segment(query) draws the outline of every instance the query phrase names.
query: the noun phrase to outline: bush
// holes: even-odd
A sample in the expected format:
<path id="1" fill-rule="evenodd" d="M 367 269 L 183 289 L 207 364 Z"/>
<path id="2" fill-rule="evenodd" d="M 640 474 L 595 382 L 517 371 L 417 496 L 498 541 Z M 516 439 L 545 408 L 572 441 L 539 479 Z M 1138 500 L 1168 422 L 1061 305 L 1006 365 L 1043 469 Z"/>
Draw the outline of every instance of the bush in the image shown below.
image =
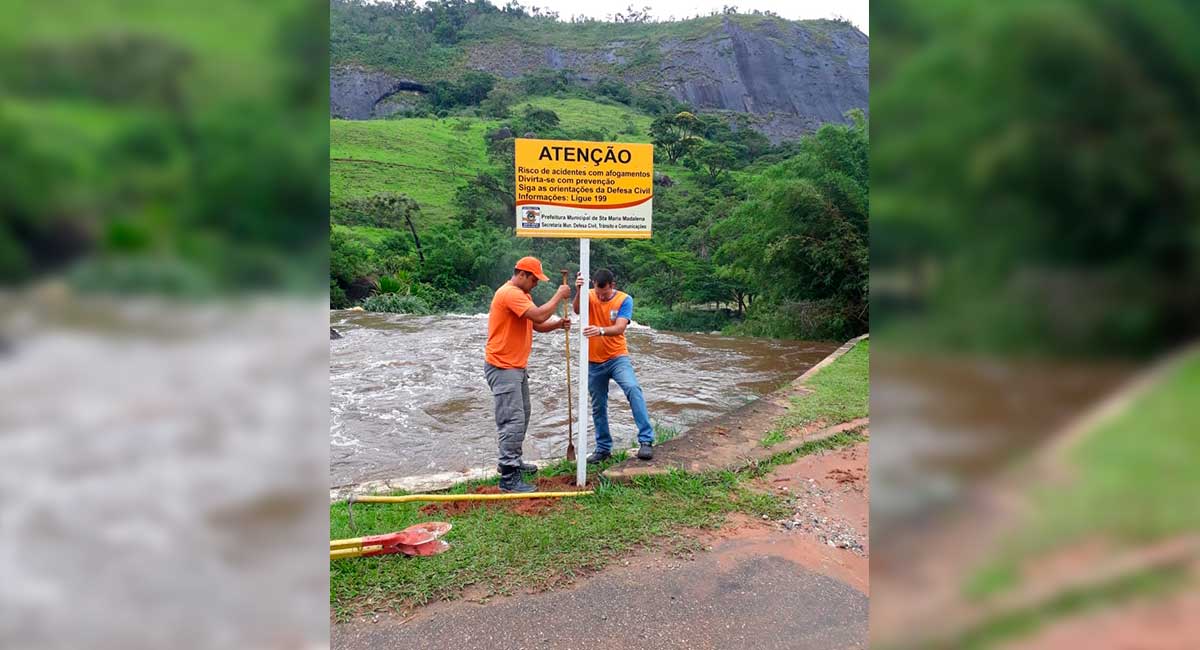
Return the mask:
<path id="1" fill-rule="evenodd" d="M 576 140 L 596 142 L 606 142 L 610 140 L 609 134 L 603 129 L 584 128 L 576 130 L 572 133 L 572 139 Z"/>
<path id="2" fill-rule="evenodd" d="M 364 301 L 362 306 L 365 310 L 375 312 L 412 314 L 419 315 L 427 315 L 432 314 L 433 310 L 430 305 L 418 296 L 389 293 L 390 294 L 378 294 L 371 296 Z"/>
<path id="3" fill-rule="evenodd" d="M 344 309 L 350 307 L 351 304 L 347 297 L 345 292 L 335 279 L 330 278 L 329 300 L 330 308 L 335 309 Z"/>
<path id="4" fill-rule="evenodd" d="M 73 288 L 82 292 L 90 292 L 116 294 L 153 294 L 191 298 L 210 295 L 217 289 L 213 277 L 202 268 L 182 260 L 156 256 L 124 256 L 120 257 L 99 257 L 85 260 L 75 265 L 67 274 L 68 282 Z"/>
<path id="5" fill-rule="evenodd" d="M 597 95 L 604 97 L 608 97 L 621 103 L 628 105 L 633 101 L 633 94 L 629 87 L 620 81 L 614 79 L 606 78 L 600 80 L 594 85 L 593 90 Z"/>
<path id="6" fill-rule="evenodd" d="M 736 319 L 729 310 L 708 311 L 704 310 L 672 309 L 656 306 L 640 306 L 635 308 L 634 318 L 636 322 L 660 330 L 688 332 L 705 332 L 720 331 L 734 324 Z"/>
<path id="7" fill-rule="evenodd" d="M 378 290 L 380 294 L 397 293 L 401 291 L 402 287 L 400 280 L 389 276 L 385 276 L 378 279 Z"/>
<path id="8" fill-rule="evenodd" d="M 486 286 L 480 285 L 472 292 L 459 297 L 458 306 L 454 311 L 470 314 L 488 313 L 494 293 L 494 289 Z"/>
<path id="9" fill-rule="evenodd" d="M 541 133 L 558 126 L 560 122 L 559 116 L 553 110 L 536 108 L 531 105 L 527 105 L 524 110 L 523 121 L 523 126 L 525 130 Z"/>
<path id="10" fill-rule="evenodd" d="M 847 307 L 832 300 L 777 304 L 756 302 L 749 310 L 745 321 L 730 328 L 728 334 L 762 337 L 813 340 L 829 340 L 842 341 L 859 333 L 853 324 L 857 321 L 847 311 Z"/>
<path id="11" fill-rule="evenodd" d="M 442 110 L 465 106 L 477 106 L 486 99 L 495 86 L 496 78 L 488 73 L 478 72 L 467 72 L 458 81 L 438 80 L 430 86 L 429 101 L 436 108 Z"/>
<path id="12" fill-rule="evenodd" d="M 525 75 L 520 82 L 525 95 L 554 95 L 564 91 L 575 85 L 574 72 L 566 69 L 557 70 L 545 68 Z"/>
<path id="13" fill-rule="evenodd" d="M 498 87 L 491 90 L 484 101 L 480 103 L 480 111 L 484 116 L 500 118 L 505 118 L 509 117 L 511 113 L 510 108 L 516 100 L 515 94 L 506 89 Z"/>

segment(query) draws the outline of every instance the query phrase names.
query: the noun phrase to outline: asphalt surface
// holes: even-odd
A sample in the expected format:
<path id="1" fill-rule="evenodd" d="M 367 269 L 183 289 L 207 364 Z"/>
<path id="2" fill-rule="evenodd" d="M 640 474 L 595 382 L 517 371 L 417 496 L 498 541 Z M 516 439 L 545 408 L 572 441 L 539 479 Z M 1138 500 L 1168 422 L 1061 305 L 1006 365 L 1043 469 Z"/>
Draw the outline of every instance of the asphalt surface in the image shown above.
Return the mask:
<path id="1" fill-rule="evenodd" d="M 824 650 L 867 647 L 868 596 L 839 581 L 810 571 L 783 557 L 718 550 L 698 553 L 693 560 L 649 559 L 641 558 L 585 579 L 573 588 L 494 599 L 484 604 L 460 601 L 425 606 L 410 620 L 385 616 L 376 622 L 358 621 L 333 626 L 331 641 L 335 649 L 431 648 L 480 649 L 676 649 L 699 650 L 744 647 L 763 649 L 808 648 Z"/>

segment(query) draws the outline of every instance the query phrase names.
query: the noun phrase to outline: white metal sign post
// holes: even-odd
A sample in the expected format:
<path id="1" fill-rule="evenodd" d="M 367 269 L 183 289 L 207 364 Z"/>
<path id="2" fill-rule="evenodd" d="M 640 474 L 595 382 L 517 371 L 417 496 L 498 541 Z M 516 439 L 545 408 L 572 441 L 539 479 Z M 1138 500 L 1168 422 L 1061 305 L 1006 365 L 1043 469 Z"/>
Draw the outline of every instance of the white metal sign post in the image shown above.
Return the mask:
<path id="1" fill-rule="evenodd" d="M 580 317 L 578 331 L 579 368 L 578 375 L 579 381 L 577 414 L 578 418 L 575 428 L 577 437 L 575 444 L 577 468 L 576 474 L 577 486 L 583 487 L 586 483 L 587 465 L 586 461 L 588 444 L 587 427 L 590 411 L 588 388 L 589 356 L 589 345 L 583 334 L 584 325 L 589 322 L 589 300 L 587 295 L 590 275 L 590 240 L 582 237 L 579 242 L 580 262 L 580 273 L 585 281 L 580 289 L 579 309 Z"/>
<path id="2" fill-rule="evenodd" d="M 590 407 L 588 390 L 589 346 L 583 331 L 589 322 L 590 239 L 599 238 L 650 238 L 653 188 L 653 144 L 541 140 L 517 138 L 514 145 L 515 171 L 516 236 L 527 237 L 580 238 L 580 273 L 584 281 L 579 298 L 579 393 L 576 450 L 577 486 L 586 484 L 587 429 Z"/>

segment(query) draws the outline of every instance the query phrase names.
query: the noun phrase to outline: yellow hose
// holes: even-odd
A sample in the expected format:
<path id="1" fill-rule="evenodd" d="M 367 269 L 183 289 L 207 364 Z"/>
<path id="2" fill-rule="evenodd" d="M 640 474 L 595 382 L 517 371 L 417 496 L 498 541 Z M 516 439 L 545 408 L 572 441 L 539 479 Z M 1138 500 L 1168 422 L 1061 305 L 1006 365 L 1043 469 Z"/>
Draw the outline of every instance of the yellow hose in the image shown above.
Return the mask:
<path id="1" fill-rule="evenodd" d="M 458 494 L 436 495 L 424 494 L 396 496 L 379 496 L 371 495 L 350 497 L 349 503 L 399 503 L 418 502 L 483 501 L 540 498 L 552 498 L 573 497 L 593 494 L 592 490 L 586 491 L 548 492 L 485 494 Z"/>

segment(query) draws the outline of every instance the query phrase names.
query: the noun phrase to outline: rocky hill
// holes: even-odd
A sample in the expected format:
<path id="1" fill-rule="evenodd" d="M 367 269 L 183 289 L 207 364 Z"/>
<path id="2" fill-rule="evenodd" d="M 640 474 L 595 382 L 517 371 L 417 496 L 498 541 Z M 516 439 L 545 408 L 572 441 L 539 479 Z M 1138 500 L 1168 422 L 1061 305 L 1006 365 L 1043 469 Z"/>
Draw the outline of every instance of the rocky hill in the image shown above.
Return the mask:
<path id="1" fill-rule="evenodd" d="M 634 87 L 664 92 L 703 111 L 727 111 L 750 114 L 754 124 L 774 141 L 793 138 L 826 122 L 844 121 L 844 113 L 853 108 L 868 109 L 869 38 L 850 24 L 834 21 L 791 21 L 765 16 L 726 15 L 669 23 L 653 23 L 627 27 L 602 23 L 605 29 L 557 22 L 552 30 L 541 30 L 534 38 L 514 30 L 511 34 L 497 33 L 456 43 L 449 65 L 428 71 L 404 70 L 404 64 L 385 65 L 334 54 L 331 72 L 331 113 L 335 118 L 366 119 L 385 116 L 409 104 L 434 81 L 470 70 L 486 71 L 509 80 L 543 69 L 570 70 L 581 83 L 589 84 L 606 77 L 619 79 Z"/>

